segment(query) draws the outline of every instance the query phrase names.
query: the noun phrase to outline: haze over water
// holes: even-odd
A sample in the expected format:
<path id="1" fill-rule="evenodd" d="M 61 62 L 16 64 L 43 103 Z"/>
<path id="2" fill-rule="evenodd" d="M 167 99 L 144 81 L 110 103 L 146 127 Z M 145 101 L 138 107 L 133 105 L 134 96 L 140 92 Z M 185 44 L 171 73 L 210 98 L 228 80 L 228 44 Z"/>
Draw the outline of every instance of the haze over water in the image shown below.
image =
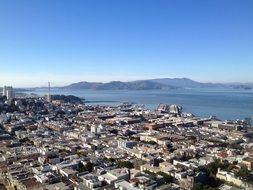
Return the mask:
<path id="1" fill-rule="evenodd" d="M 124 101 L 137 103 L 138 104 L 143 104 L 149 109 L 155 109 L 160 103 L 169 104 L 176 104 L 182 106 L 184 112 L 192 113 L 197 116 L 204 117 L 209 117 L 210 115 L 214 115 L 223 120 L 228 119 L 243 119 L 246 117 L 253 117 L 253 90 L 245 90 L 223 89 L 206 89 L 184 89 L 162 90 L 141 90 L 135 91 L 113 90 L 72 90 L 52 89 L 52 94 L 57 94 L 74 95 L 85 99 L 88 105 L 89 104 L 117 105 Z M 33 92 L 42 95 L 48 92 L 44 89 L 39 89 Z"/>

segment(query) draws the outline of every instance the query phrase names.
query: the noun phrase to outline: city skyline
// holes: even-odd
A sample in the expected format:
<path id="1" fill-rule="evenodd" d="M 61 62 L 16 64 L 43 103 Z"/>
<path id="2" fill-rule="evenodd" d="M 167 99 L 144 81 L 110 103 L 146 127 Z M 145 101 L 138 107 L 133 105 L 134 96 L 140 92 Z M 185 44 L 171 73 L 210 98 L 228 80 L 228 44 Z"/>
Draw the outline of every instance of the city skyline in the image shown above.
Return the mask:
<path id="1" fill-rule="evenodd" d="M 67 1 L 23 1 L 1 2 L 0 11 L 0 42 L 0 81 L 2 85 L 10 85 L 20 87 L 46 86 L 47 82 L 51 80 L 55 87 L 81 81 L 106 82 L 115 80 L 128 81 L 156 78 L 177 78 L 185 77 L 202 82 L 253 82 L 252 74 L 253 66 L 252 62 L 253 58 L 253 13 L 251 9 L 253 1 L 194 1 L 190 2 L 184 1 L 145 1 L 116 1 L 110 0 L 97 3 L 93 1 L 75 1 L 75 3 Z"/>
<path id="2" fill-rule="evenodd" d="M 13 190 L 137 190 L 253 190 L 253 0 L 21 0 L 0 0 L 0 185 L 0 189 Z"/>

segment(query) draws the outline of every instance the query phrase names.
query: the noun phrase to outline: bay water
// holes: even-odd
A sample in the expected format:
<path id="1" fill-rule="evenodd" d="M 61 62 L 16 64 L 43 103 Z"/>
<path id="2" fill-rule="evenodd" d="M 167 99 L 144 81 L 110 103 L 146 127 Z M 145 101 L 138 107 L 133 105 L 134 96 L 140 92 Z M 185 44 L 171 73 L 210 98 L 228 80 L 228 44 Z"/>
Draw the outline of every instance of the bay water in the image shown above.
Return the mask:
<path id="1" fill-rule="evenodd" d="M 90 104 L 92 105 L 96 104 L 105 105 L 117 105 L 123 102 L 131 102 L 139 104 L 144 104 L 147 108 L 152 110 L 156 108 L 160 103 L 167 104 L 174 104 L 179 105 L 183 107 L 183 112 L 193 113 L 195 115 L 201 117 L 208 117 L 212 115 L 216 116 L 220 119 L 226 120 L 227 119 L 243 119 L 247 117 L 253 118 L 253 90 L 220 89 L 207 88 L 181 89 L 159 90 L 112 90 L 68 90 L 64 89 L 52 88 L 51 93 L 56 94 L 73 95 L 81 98 L 85 98 L 86 104 Z M 47 93 L 47 89 L 37 89 L 32 93 L 36 93 L 42 95 Z"/>

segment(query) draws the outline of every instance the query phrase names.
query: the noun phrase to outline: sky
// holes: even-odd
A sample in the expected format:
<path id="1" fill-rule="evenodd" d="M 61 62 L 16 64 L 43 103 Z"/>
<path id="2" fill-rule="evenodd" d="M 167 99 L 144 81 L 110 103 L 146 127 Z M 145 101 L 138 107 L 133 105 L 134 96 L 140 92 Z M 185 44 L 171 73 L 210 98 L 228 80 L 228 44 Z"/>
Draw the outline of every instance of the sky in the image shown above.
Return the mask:
<path id="1" fill-rule="evenodd" d="M 46 86 L 49 80 L 53 86 L 59 86 L 81 81 L 93 81 L 106 82 L 116 80 L 129 81 L 143 79 L 185 77 L 204 82 L 253 82 L 253 0 L 247 0 L 118 0 L 0 0 L 0 86 L 9 85 L 20 87 Z"/>

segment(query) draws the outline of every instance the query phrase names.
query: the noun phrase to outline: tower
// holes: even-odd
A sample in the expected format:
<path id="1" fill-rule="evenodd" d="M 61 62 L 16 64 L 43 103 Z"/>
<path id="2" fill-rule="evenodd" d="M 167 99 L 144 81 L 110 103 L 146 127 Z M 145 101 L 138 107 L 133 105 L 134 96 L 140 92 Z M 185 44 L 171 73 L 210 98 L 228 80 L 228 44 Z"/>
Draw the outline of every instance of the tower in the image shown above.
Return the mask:
<path id="1" fill-rule="evenodd" d="M 51 94 L 51 89 L 50 82 L 48 82 L 48 90 L 47 101 L 50 102 L 52 101 Z"/>

